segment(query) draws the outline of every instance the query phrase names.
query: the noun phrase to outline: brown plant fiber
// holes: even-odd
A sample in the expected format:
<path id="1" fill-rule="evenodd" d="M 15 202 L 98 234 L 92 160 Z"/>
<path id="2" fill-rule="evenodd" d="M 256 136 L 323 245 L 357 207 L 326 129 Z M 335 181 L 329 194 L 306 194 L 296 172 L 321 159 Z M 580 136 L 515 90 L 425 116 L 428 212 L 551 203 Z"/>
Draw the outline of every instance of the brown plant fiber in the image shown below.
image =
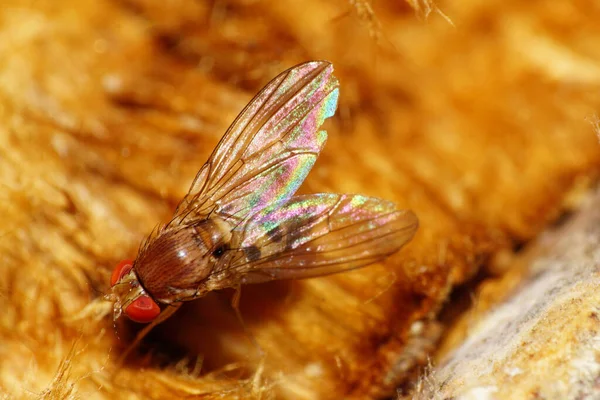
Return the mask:
<path id="1" fill-rule="evenodd" d="M 400 1 L 289 1 L 4 0 L 0 9 L 0 261 L 0 398 L 32 399 L 197 398 L 370 399 L 394 395 L 397 385 L 410 385 L 441 333 L 435 318 L 454 287 L 473 277 L 490 260 L 512 251 L 513 247 L 535 237 L 569 205 L 570 195 L 593 183 L 600 165 L 600 150 L 592 123 L 600 105 L 600 3 L 592 1 L 521 2 L 517 1 L 404 2 Z M 121 321 L 114 328 L 109 306 L 97 300 L 109 291 L 110 271 L 120 259 L 134 257 L 141 240 L 159 223 L 167 221 L 195 175 L 235 116 L 261 87 L 280 72 L 300 62 L 317 59 L 330 60 L 341 83 L 338 114 L 326 122 L 329 140 L 300 192 L 360 193 L 389 199 L 419 215 L 420 228 L 413 242 L 383 263 L 340 275 L 243 287 L 240 309 L 251 336 L 265 353 L 264 358 L 238 322 L 230 305 L 231 291 L 217 292 L 185 305 L 172 318 L 157 328 L 117 371 L 116 361 L 139 326 Z"/>

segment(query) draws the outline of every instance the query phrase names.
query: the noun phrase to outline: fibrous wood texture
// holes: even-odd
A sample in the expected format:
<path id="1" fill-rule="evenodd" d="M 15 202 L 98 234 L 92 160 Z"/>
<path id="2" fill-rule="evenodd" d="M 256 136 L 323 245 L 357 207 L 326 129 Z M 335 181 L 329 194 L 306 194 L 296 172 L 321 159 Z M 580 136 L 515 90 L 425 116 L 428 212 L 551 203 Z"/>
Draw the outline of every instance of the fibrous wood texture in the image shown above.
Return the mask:
<path id="1" fill-rule="evenodd" d="M 434 319 L 454 286 L 472 277 L 489 259 L 500 260 L 517 245 L 536 236 L 563 210 L 570 194 L 591 183 L 600 164 L 600 153 L 591 122 L 600 108 L 600 6 L 595 2 L 466 1 L 437 3 L 454 25 L 435 12 L 426 17 L 427 3 L 392 1 L 363 2 L 279 1 L 25 1 L 5 0 L 0 9 L 0 180 L 2 184 L 0 240 L 0 392 L 10 398 L 176 398 L 197 396 L 235 398 L 381 398 L 408 381 L 433 348 L 440 330 Z M 243 288 L 241 310 L 248 330 L 264 352 L 264 358 L 238 324 L 229 304 L 230 292 L 216 293 L 186 306 L 160 327 L 115 375 L 115 360 L 128 343 L 132 326 L 113 327 L 110 317 L 80 311 L 107 291 L 111 268 L 123 257 L 133 257 L 140 242 L 155 225 L 166 220 L 230 122 L 257 90 L 285 68 L 313 58 L 333 61 L 342 89 L 337 117 L 328 120 L 329 141 L 301 191 L 356 192 L 390 199 L 417 212 L 422 225 L 413 243 L 384 263 L 337 276 Z"/>
<path id="2" fill-rule="evenodd" d="M 600 322 L 598 316 L 599 254 L 600 198 L 597 192 L 577 216 L 565 226 L 543 235 L 511 264 L 511 271 L 501 279 L 487 281 L 480 289 L 478 306 L 464 316 L 447 335 L 447 347 L 458 346 L 428 375 L 423 378 L 413 398 L 422 399 L 469 398 L 526 399 L 569 399 L 598 398 L 600 391 L 598 387 Z"/>

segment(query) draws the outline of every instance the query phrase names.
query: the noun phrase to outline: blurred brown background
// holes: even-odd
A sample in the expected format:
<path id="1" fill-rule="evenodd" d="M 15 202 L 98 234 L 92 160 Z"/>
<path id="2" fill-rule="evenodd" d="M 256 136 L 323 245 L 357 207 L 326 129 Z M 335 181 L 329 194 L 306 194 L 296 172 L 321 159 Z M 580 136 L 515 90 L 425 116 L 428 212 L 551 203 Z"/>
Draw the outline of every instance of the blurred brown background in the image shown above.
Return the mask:
<path id="1" fill-rule="evenodd" d="M 296 399 L 380 398 L 393 395 L 397 386 L 406 394 L 457 310 L 451 290 L 511 268 L 511 256 L 578 201 L 579 195 L 596 181 L 600 154 L 593 123 L 600 108 L 600 3 L 589 1 L 471 1 L 428 3 L 396 0 L 352 1 L 109 1 L 3 1 L 0 10 L 0 181 L 2 185 L 0 259 L 0 392 L 9 398 L 287 398 Z M 417 213 L 422 224 L 414 242 L 382 264 L 331 277 L 247 287 L 242 291 L 242 310 L 247 326 L 267 356 L 262 358 L 236 321 L 229 304 L 230 292 L 212 294 L 188 305 L 156 331 L 114 377 L 116 356 L 124 349 L 134 326 L 120 323 L 116 331 L 109 315 L 79 312 L 107 291 L 111 268 L 122 258 L 134 256 L 139 243 L 159 221 L 164 223 L 232 119 L 264 84 L 286 68 L 310 59 L 331 60 L 342 87 L 337 115 L 327 122 L 329 141 L 301 190 L 358 193 L 391 199 Z"/>

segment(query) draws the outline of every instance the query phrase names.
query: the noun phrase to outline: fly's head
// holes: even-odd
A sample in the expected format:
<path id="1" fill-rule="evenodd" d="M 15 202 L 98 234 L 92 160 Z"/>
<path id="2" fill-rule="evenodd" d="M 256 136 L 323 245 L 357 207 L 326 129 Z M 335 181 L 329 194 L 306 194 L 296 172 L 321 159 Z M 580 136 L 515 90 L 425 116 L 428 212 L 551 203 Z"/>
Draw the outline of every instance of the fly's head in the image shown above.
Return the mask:
<path id="1" fill-rule="evenodd" d="M 115 268 L 111 277 L 111 285 L 113 294 L 115 298 L 114 309 L 114 319 L 119 318 L 121 314 L 124 314 L 133 321 L 141 323 L 147 323 L 152 321 L 159 315 L 161 311 L 158 305 L 146 292 L 140 283 L 133 267 L 133 263 L 129 260 L 123 260 Z"/>

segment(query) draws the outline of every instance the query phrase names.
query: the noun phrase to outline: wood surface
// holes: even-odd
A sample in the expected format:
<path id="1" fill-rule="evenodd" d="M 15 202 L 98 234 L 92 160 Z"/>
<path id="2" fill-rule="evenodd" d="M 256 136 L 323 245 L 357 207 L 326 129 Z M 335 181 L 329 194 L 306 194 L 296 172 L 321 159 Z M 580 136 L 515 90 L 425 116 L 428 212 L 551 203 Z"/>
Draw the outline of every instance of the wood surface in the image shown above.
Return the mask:
<path id="1" fill-rule="evenodd" d="M 596 181 L 600 157 L 594 122 L 600 107 L 600 5 L 592 1 L 521 2 L 517 1 L 404 2 L 400 1 L 230 1 L 4 0 L 0 9 L 0 182 L 2 186 L 0 238 L 0 393 L 7 398 L 267 398 L 300 399 L 380 398 L 410 391 L 451 317 L 456 287 L 506 272 L 515 253 L 577 203 L 577 196 Z M 109 274 L 119 260 L 134 256 L 141 240 L 158 224 L 166 221 L 225 130 L 252 96 L 280 71 L 313 58 L 331 60 L 341 84 L 338 114 L 326 122 L 329 141 L 300 191 L 354 193 L 387 198 L 419 215 L 421 229 L 407 247 L 381 264 L 338 275 L 307 280 L 271 283 L 242 288 L 241 311 L 249 331 L 264 353 L 264 358 L 239 324 L 229 304 L 232 292 L 215 293 L 184 306 L 148 338 L 117 372 L 116 360 L 127 346 L 136 325 L 112 322 L 111 309 L 99 301 L 109 290 Z"/>

